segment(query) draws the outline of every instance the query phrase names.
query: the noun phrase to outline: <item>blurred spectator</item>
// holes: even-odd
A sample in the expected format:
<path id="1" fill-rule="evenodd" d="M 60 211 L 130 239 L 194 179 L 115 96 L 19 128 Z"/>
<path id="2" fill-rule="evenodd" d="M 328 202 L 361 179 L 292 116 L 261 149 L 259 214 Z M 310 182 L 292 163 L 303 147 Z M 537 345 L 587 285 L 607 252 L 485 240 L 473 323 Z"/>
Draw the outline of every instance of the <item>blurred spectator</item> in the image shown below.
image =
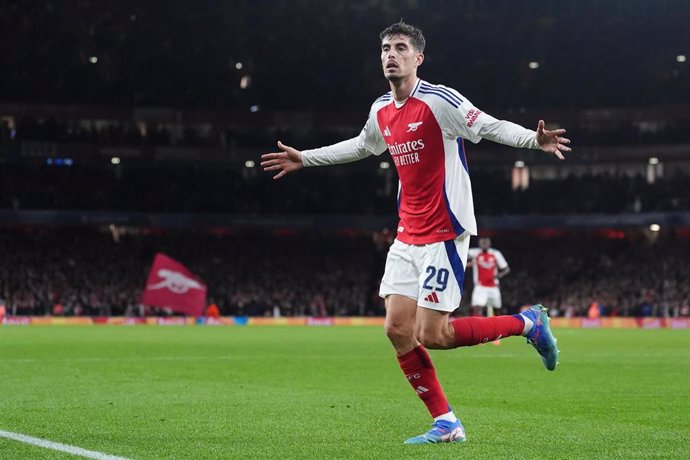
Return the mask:
<path id="1" fill-rule="evenodd" d="M 220 311 L 218 307 L 215 302 L 212 302 L 212 303 L 208 305 L 205 311 L 205 316 L 208 317 L 213 318 L 217 318 L 221 316 Z"/>
<path id="2" fill-rule="evenodd" d="M 587 313 L 587 317 L 590 319 L 600 319 L 602 315 L 601 314 L 601 310 L 597 302 L 593 302 L 590 306 Z"/>

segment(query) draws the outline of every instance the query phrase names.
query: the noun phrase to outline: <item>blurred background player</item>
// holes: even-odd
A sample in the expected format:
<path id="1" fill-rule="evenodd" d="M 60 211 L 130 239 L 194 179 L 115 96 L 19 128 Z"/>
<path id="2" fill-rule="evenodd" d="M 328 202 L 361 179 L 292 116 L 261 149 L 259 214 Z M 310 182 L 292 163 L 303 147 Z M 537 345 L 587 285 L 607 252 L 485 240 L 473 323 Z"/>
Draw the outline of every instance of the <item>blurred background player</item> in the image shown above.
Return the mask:
<path id="1" fill-rule="evenodd" d="M 473 289 L 471 301 L 472 309 L 472 315 L 483 314 L 485 308 L 487 318 L 495 315 L 495 309 L 498 310 L 502 307 L 501 295 L 499 287 L 499 280 L 509 273 L 510 269 L 506 260 L 501 251 L 491 247 L 491 239 L 487 237 L 481 237 L 479 240 L 479 248 L 470 248 L 467 267 L 473 269 Z"/>
<path id="2" fill-rule="evenodd" d="M 381 66 L 391 90 L 373 102 L 366 125 L 358 136 L 327 147 L 301 151 L 278 142 L 279 152 L 263 154 L 261 165 L 265 171 L 276 171 L 274 180 L 308 166 L 321 166 L 352 162 L 389 151 L 399 175 L 399 221 L 396 238 L 389 250 L 379 294 L 386 301 L 385 331 L 394 348 L 403 373 L 434 419 L 431 431 L 405 440 L 405 444 L 426 444 L 465 441 L 465 429 L 451 408 L 442 389 L 427 349 L 450 349 L 481 344 L 502 337 L 525 335 L 539 353 L 547 369 L 554 371 L 558 352 L 544 308 L 536 305 L 520 314 L 487 318 L 449 318 L 450 313 L 457 309 L 461 301 L 470 235 L 476 235 L 477 228 L 463 139 L 477 143 L 483 138 L 514 147 L 539 149 L 563 159 L 562 152 L 570 152 L 564 129 L 546 130 L 543 119 L 539 121 L 536 132 L 504 120 L 499 120 L 481 111 L 456 90 L 440 85 L 434 85 L 418 78 L 417 69 L 424 61 L 425 40 L 420 30 L 401 21 L 381 31 Z"/>
<path id="3" fill-rule="evenodd" d="M 467 267 L 473 267 L 473 288 L 471 302 L 471 315 L 481 315 L 485 313 L 487 317 L 494 317 L 495 309 L 499 310 L 502 306 L 501 295 L 499 287 L 499 279 L 508 274 L 510 269 L 502 253 L 491 247 L 491 239 L 483 236 L 479 241 L 479 248 L 471 248 L 469 251 Z M 500 345 L 500 338 L 491 342 L 495 345 Z"/>

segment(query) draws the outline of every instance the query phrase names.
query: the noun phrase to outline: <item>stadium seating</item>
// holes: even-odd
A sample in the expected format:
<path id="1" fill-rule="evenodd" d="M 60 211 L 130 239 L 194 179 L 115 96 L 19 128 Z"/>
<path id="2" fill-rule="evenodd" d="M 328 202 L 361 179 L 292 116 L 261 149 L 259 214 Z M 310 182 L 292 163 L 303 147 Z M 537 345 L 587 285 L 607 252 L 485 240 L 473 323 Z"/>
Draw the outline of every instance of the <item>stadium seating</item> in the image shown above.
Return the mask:
<path id="1" fill-rule="evenodd" d="M 145 230 L 124 230 L 115 242 L 111 233 L 92 230 L 23 228 L 0 230 L 0 294 L 10 313 L 38 315 L 50 314 L 59 303 L 63 315 L 136 315 L 156 312 L 139 310 L 139 299 L 153 255 L 157 251 L 165 252 L 183 262 L 209 286 L 209 303 L 216 302 L 223 315 L 330 315 L 383 315 L 382 302 L 376 295 L 390 236 L 361 233 L 348 234 L 327 232 L 204 232 Z M 551 236 L 535 232 L 507 233 L 494 236 L 494 245 L 502 250 L 513 270 L 501 285 L 506 311 L 515 311 L 525 303 L 542 302 L 557 310 L 556 315 L 585 315 L 592 302 L 598 302 L 605 315 L 648 316 L 687 316 L 690 297 L 687 275 L 690 271 L 690 239 L 687 234 L 660 238 L 654 244 L 636 233 L 583 232 Z M 467 294 L 460 311 L 467 314 Z M 466 292 L 471 292 L 470 276 L 466 280 Z"/>

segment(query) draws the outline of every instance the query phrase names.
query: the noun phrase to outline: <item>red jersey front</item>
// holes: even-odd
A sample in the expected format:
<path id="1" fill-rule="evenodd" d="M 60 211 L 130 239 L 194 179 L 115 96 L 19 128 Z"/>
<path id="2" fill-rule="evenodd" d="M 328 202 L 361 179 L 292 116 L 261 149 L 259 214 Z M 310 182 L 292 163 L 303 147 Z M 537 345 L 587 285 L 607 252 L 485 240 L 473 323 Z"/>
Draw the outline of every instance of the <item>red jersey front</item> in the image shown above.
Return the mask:
<path id="1" fill-rule="evenodd" d="M 399 179 L 398 206 L 400 219 L 397 238 L 404 243 L 420 245 L 449 240 L 464 234 L 477 235 L 471 186 L 463 140 L 467 139 L 475 143 L 481 140 L 482 126 L 498 122 L 494 118 L 480 111 L 454 89 L 418 80 L 406 101 L 394 101 L 390 91 L 373 103 L 366 125 L 358 137 L 327 147 L 301 152 L 304 166 L 314 166 L 354 161 L 372 154 L 379 155 L 388 150 L 396 167 Z"/>
<path id="2" fill-rule="evenodd" d="M 482 113 L 476 109 L 457 92 L 449 88 L 429 84 L 419 79 L 408 100 L 397 104 L 388 93 L 375 102 L 367 126 L 375 129 L 388 150 L 396 167 L 399 179 L 398 206 L 399 214 L 398 239 L 409 244 L 426 244 L 453 239 L 463 233 L 476 234 L 476 225 L 470 182 L 462 135 L 477 143 L 479 139 L 477 118 Z"/>

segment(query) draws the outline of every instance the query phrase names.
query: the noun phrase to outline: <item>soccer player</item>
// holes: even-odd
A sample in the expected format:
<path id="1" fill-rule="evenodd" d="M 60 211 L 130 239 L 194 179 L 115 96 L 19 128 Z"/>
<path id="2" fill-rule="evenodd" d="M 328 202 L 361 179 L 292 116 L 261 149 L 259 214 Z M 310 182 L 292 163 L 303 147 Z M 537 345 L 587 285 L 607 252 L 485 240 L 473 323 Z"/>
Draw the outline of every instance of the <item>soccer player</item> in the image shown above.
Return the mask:
<path id="1" fill-rule="evenodd" d="M 491 240 L 485 236 L 479 239 L 480 248 L 470 248 L 468 257 L 467 268 L 473 267 L 473 288 L 471 300 L 472 310 L 472 315 L 480 315 L 485 311 L 487 317 L 494 317 L 494 308 L 500 309 L 502 304 L 500 290 L 498 286 L 498 280 L 509 273 L 510 269 L 505 259 L 500 251 L 491 248 Z M 500 337 L 490 342 L 494 345 L 501 345 Z"/>
<path id="2" fill-rule="evenodd" d="M 469 251 L 469 260 L 466 267 L 472 267 L 473 271 L 473 288 L 471 302 L 472 306 L 475 311 L 481 311 L 485 308 L 487 317 L 494 317 L 494 309 L 500 309 L 502 305 L 502 301 L 499 286 L 499 280 L 510 272 L 510 268 L 503 254 L 498 250 L 491 247 L 491 239 L 487 237 L 481 237 L 479 240 L 479 248 L 471 248 Z"/>
<path id="3" fill-rule="evenodd" d="M 278 142 L 281 151 L 262 155 L 262 166 L 265 171 L 277 171 L 274 180 L 306 167 L 346 163 L 389 151 L 399 175 L 399 224 L 396 238 L 389 250 L 379 294 L 386 300 L 385 331 L 396 352 L 401 369 L 435 421 L 427 433 L 407 439 L 404 443 L 417 444 L 465 441 L 465 430 L 451 408 L 441 387 L 427 349 L 447 349 L 475 345 L 503 337 L 523 335 L 535 347 L 547 369 L 555 369 L 558 351 L 543 307 L 536 305 L 518 315 L 483 318 L 475 317 L 450 319 L 448 315 L 460 305 L 470 236 L 477 234 L 471 187 L 464 150 L 463 138 L 478 143 L 482 138 L 520 148 L 540 149 L 563 159 L 562 152 L 569 151 L 563 129 L 548 131 L 540 119 L 536 132 L 506 121 L 498 120 L 475 107 L 468 99 L 453 89 L 421 80 L 416 73 L 424 59 L 425 38 L 420 30 L 401 21 L 381 31 L 381 66 L 391 90 L 374 101 L 366 124 L 359 136 L 330 146 L 301 151 Z"/>

